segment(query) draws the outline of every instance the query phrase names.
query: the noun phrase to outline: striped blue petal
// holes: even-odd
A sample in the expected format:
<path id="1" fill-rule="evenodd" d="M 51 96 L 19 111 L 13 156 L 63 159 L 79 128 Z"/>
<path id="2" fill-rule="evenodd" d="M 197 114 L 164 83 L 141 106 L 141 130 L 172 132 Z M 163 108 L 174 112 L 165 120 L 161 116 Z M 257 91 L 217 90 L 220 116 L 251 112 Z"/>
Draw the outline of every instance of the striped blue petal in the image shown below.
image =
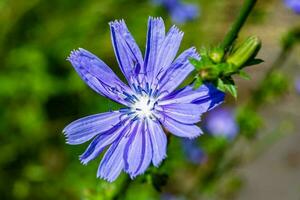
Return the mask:
<path id="1" fill-rule="evenodd" d="M 171 65 L 164 73 L 160 78 L 159 76 L 159 90 L 161 91 L 162 95 L 161 97 L 165 96 L 175 90 L 186 78 L 194 69 L 194 67 L 189 61 L 190 58 L 198 59 L 200 58 L 196 51 L 197 50 L 193 47 L 189 49 L 188 49 L 181 54 Z"/>
<path id="2" fill-rule="evenodd" d="M 166 156 L 167 141 L 167 137 L 158 121 L 148 120 L 147 121 L 147 131 L 149 134 L 153 151 L 152 162 L 154 166 L 158 167 L 159 165 Z"/>
<path id="3" fill-rule="evenodd" d="M 151 162 L 152 158 L 152 148 L 150 139 L 149 134 L 145 129 L 145 124 L 143 120 L 142 122 L 140 122 L 137 128 L 134 132 L 130 137 L 131 137 L 126 146 L 124 153 L 124 157 L 126 165 L 125 166 L 125 171 L 130 174 L 131 178 L 133 178 L 138 175 L 144 173 L 147 168 Z"/>
<path id="4" fill-rule="evenodd" d="M 164 105 L 178 103 L 191 103 L 199 105 L 201 107 L 200 109 L 204 112 L 212 109 L 223 102 L 225 97 L 225 93 L 222 92 L 217 89 L 211 84 L 205 84 L 198 88 L 199 89 L 195 89 L 190 85 L 185 87 L 168 95 L 162 99 L 159 103 L 159 105 Z"/>
<path id="5" fill-rule="evenodd" d="M 90 144 L 86 150 L 80 157 L 80 159 L 83 164 L 87 164 L 90 161 L 96 158 L 105 148 L 106 147 L 114 142 L 120 137 L 122 136 L 123 132 L 127 130 L 127 128 L 126 124 L 123 123 L 125 122 L 121 122 L 106 132 L 102 134 L 97 136 Z"/>
<path id="6" fill-rule="evenodd" d="M 158 51 L 153 70 L 151 79 L 154 84 L 157 84 L 157 81 L 159 81 L 159 76 L 161 76 L 171 65 L 175 58 L 179 48 L 181 41 L 183 37 L 183 32 L 180 31 L 176 26 L 172 26 L 171 28 L 162 42 L 162 43 Z"/>
<path id="7" fill-rule="evenodd" d="M 65 128 L 63 131 L 67 139 L 67 143 L 72 145 L 81 144 L 88 141 L 97 135 L 98 135 L 109 130 L 119 123 L 120 121 L 120 115 L 122 115 L 118 112 L 108 112 L 106 113 L 96 114 L 79 119 L 71 123 L 67 126 Z"/>
<path id="8" fill-rule="evenodd" d="M 145 69 L 144 73 L 149 77 L 149 79 L 153 77 L 155 66 L 156 60 L 165 37 L 165 27 L 162 18 L 154 18 L 150 17 L 148 21 L 148 29 L 147 34 L 146 49 L 144 63 Z"/>
<path id="9" fill-rule="evenodd" d="M 124 168 L 125 164 L 124 159 L 124 153 L 126 145 L 128 142 L 130 137 L 129 137 L 132 133 L 132 131 L 136 130 L 137 123 L 135 121 L 134 123 L 126 124 L 122 130 L 120 131 L 120 135 L 116 141 L 111 145 L 105 154 L 100 163 L 97 174 L 97 177 L 99 177 L 110 182 L 114 181 L 119 175 Z"/>
<path id="10" fill-rule="evenodd" d="M 114 181 L 119 175 L 123 169 L 124 167 L 123 152 L 128 138 L 124 137 L 123 136 L 120 140 L 111 145 L 107 151 L 102 159 L 98 169 L 97 176 L 97 177 L 101 178 L 110 182 Z"/>
<path id="11" fill-rule="evenodd" d="M 120 67 L 128 82 L 132 83 L 135 79 L 136 74 L 140 73 L 140 71 L 143 66 L 143 59 L 142 54 L 139 48 L 131 34 L 128 30 L 128 29 L 123 19 L 119 21 L 114 21 L 109 24 L 110 26 L 112 42 L 117 60 Z"/>
<path id="12" fill-rule="evenodd" d="M 165 116 L 160 119 L 161 122 L 168 131 L 173 134 L 179 137 L 183 137 L 193 139 L 191 138 L 195 138 L 201 135 L 202 133 L 202 131 L 198 126 L 194 125 L 185 124 L 177 121 L 167 116 Z"/>
<path id="13" fill-rule="evenodd" d="M 179 122 L 187 124 L 194 124 L 200 121 L 201 117 L 200 117 L 203 112 L 204 112 L 199 105 L 190 103 L 186 103 L 188 104 L 170 104 L 162 106 L 162 112 L 166 115 L 173 119 L 174 119 Z"/>
<path id="14" fill-rule="evenodd" d="M 130 92 L 130 88 L 120 80 L 110 68 L 101 60 L 99 58 L 88 51 L 80 48 L 79 50 L 74 50 L 71 54 L 68 59 L 71 63 L 84 82 L 86 82 L 92 89 L 98 93 L 124 105 L 128 105 L 128 102 L 124 101 L 122 97 L 123 90 L 124 91 Z"/>

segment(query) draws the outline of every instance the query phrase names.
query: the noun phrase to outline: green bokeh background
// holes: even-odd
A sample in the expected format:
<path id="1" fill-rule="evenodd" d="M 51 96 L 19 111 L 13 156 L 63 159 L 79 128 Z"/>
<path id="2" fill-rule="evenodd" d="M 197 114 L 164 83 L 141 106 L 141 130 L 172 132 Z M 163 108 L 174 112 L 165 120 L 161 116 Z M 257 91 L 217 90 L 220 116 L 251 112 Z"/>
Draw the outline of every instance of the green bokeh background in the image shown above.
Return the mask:
<path id="1" fill-rule="evenodd" d="M 105 98 L 100 96 L 86 86 L 66 60 L 71 50 L 81 47 L 87 49 L 97 55 L 103 60 L 121 76 L 114 55 L 111 43 L 108 22 L 117 19 L 124 19 L 140 47 L 144 51 L 146 36 L 146 29 L 148 16 L 162 16 L 169 28 L 172 24 L 169 17 L 163 8 L 154 6 L 148 0 L 55 0 L 51 1 L 39 0 L 0 0 L 0 157 L 0 200 L 20 199 L 41 200 L 55 199 L 59 200 L 68 199 L 106 200 L 110 198 L 117 190 L 125 176 L 121 176 L 115 183 L 111 184 L 96 178 L 96 171 L 100 158 L 86 166 L 80 164 L 78 157 L 84 150 L 87 145 L 75 146 L 66 145 L 61 130 L 70 122 L 81 117 L 118 108 L 120 106 Z M 243 1 L 211 0 L 191 0 L 185 2 L 192 2 L 199 5 L 201 12 L 200 16 L 197 20 L 178 26 L 186 33 L 181 47 L 181 51 L 191 46 L 195 46 L 199 49 L 202 45 L 213 45 L 220 41 L 239 9 Z M 254 33 L 259 35 L 264 31 L 270 31 L 274 26 L 267 26 L 272 17 L 283 10 L 290 21 L 286 22 L 277 22 L 277 26 L 284 26 L 270 37 L 265 36 L 267 48 L 279 48 L 279 36 L 291 25 L 297 21 L 292 12 L 285 8 L 281 1 L 270 1 L 260 2 L 242 33 L 241 37 Z M 159 170 L 183 179 L 180 184 L 189 184 L 189 171 L 195 167 L 186 163 L 177 138 L 172 136 L 166 164 Z M 128 192 L 127 199 L 160 199 L 159 193 L 145 180 L 138 178 Z M 239 80 L 241 96 L 239 100 L 247 99 L 247 92 L 252 83 Z M 269 64 L 273 60 L 274 52 L 265 50 L 261 55 Z M 256 81 L 261 72 L 257 73 L 249 70 Z M 174 188 L 180 187 L 179 183 L 175 182 Z M 231 103 L 235 101 L 229 98 L 227 102 Z"/>

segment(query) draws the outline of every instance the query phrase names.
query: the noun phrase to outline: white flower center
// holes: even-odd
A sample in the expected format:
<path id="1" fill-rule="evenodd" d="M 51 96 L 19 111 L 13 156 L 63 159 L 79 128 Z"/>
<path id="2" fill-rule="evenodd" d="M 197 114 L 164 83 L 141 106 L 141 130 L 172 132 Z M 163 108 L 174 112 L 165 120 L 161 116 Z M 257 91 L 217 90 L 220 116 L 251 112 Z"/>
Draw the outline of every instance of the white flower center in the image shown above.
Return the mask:
<path id="1" fill-rule="evenodd" d="M 147 117 L 147 118 L 151 116 L 154 108 L 154 105 L 155 101 L 148 96 L 146 95 L 142 96 L 139 96 L 138 98 L 139 100 L 135 103 L 133 104 L 132 108 L 136 110 L 136 112 L 140 118 Z"/>

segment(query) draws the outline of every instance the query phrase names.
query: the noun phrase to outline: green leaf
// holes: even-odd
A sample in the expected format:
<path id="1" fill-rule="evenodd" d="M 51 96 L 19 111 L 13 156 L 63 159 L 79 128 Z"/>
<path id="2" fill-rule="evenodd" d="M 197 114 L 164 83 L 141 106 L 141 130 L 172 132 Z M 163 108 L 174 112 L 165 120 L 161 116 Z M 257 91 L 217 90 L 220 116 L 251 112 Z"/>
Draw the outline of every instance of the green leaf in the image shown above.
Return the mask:
<path id="1" fill-rule="evenodd" d="M 218 89 L 223 92 L 226 92 L 226 88 L 224 83 L 222 79 L 219 78 L 217 81 L 217 86 L 216 84 L 217 89 Z"/>
<path id="2" fill-rule="evenodd" d="M 221 63 L 217 65 L 218 69 L 221 71 L 224 76 L 229 76 L 235 73 L 236 73 L 236 66 L 234 64 L 228 63 Z"/>
<path id="3" fill-rule="evenodd" d="M 217 83 L 216 87 L 221 91 L 226 92 L 226 91 L 230 93 L 233 97 L 237 98 L 237 89 L 232 78 L 231 77 L 227 77 L 224 79 L 223 80 L 219 78 L 217 81 Z"/>
<path id="4" fill-rule="evenodd" d="M 250 80 L 251 78 L 249 74 L 248 74 L 244 71 L 240 70 L 238 74 L 240 77 L 246 80 Z"/>
<path id="5" fill-rule="evenodd" d="M 194 58 L 189 58 L 189 62 L 197 69 L 199 68 L 199 65 L 200 61 Z"/>
<path id="6" fill-rule="evenodd" d="M 194 83 L 194 87 L 192 88 L 197 89 L 203 84 L 203 83 L 202 79 L 198 76 L 196 76 Z"/>
<path id="7" fill-rule="evenodd" d="M 250 60 L 245 64 L 245 67 L 250 66 L 256 65 L 261 63 L 265 61 L 264 60 L 255 58 Z"/>
<path id="8" fill-rule="evenodd" d="M 234 85 L 230 84 L 226 84 L 225 86 L 227 91 L 235 98 L 237 98 L 237 87 Z"/>

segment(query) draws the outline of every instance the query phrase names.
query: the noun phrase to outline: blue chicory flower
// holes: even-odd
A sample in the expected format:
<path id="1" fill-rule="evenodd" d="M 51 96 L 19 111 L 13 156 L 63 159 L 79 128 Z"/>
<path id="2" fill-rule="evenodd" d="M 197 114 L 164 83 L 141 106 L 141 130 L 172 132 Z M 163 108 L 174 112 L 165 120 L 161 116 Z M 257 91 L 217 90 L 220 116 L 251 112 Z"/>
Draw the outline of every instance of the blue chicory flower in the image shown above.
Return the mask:
<path id="1" fill-rule="evenodd" d="M 187 139 L 183 139 L 181 140 L 182 144 L 185 157 L 186 155 L 187 160 L 194 164 L 199 164 L 203 163 L 206 159 L 207 158 L 206 155 L 202 149 L 198 146 L 196 141 L 194 140 Z"/>
<path id="2" fill-rule="evenodd" d="M 183 3 L 181 0 L 151 0 L 153 1 L 153 3 L 161 5 L 168 11 L 171 16 L 171 18 L 173 22 L 181 24 L 186 22 L 187 21 L 193 20 L 199 16 L 199 11 L 198 7 L 192 4 Z"/>
<path id="3" fill-rule="evenodd" d="M 292 9 L 295 13 L 300 14 L 300 0 L 285 0 L 285 3 L 288 8 Z"/>
<path id="4" fill-rule="evenodd" d="M 86 164 L 97 157 L 108 147 L 107 151 L 103 157 L 98 169 L 97 176 L 111 182 L 115 180 L 123 170 L 133 178 L 138 175 L 144 173 L 151 162 L 157 167 L 166 156 L 167 139 L 162 126 L 170 132 L 179 137 L 195 138 L 202 133 L 201 129 L 195 125 L 200 119 L 201 114 L 211 109 L 222 102 L 225 94 L 209 84 L 205 85 L 194 91 L 192 84 L 179 90 L 175 90 L 194 68 L 187 59 L 192 58 L 200 59 L 194 47 L 185 51 L 174 61 L 182 39 L 183 35 L 174 25 L 166 35 L 162 18 L 153 18 L 149 17 L 148 26 L 145 57 L 141 52 L 123 20 L 111 22 L 110 24 L 112 42 L 117 60 L 121 70 L 127 80 L 128 85 L 124 84 L 105 63 L 93 54 L 84 49 L 74 50 L 68 59 L 83 80 L 96 92 L 126 106 L 119 110 L 87 116 L 71 123 L 63 130 L 67 139 L 67 143 L 73 145 L 81 144 L 92 140 L 87 149 L 80 157 L 81 163 Z"/>
<path id="5" fill-rule="evenodd" d="M 230 140 L 234 139 L 237 134 L 239 130 L 239 128 L 234 115 L 233 110 L 232 110 L 228 108 L 218 108 L 209 113 L 208 114 L 204 122 L 204 126 L 207 132 L 215 136 L 222 136 Z"/>

